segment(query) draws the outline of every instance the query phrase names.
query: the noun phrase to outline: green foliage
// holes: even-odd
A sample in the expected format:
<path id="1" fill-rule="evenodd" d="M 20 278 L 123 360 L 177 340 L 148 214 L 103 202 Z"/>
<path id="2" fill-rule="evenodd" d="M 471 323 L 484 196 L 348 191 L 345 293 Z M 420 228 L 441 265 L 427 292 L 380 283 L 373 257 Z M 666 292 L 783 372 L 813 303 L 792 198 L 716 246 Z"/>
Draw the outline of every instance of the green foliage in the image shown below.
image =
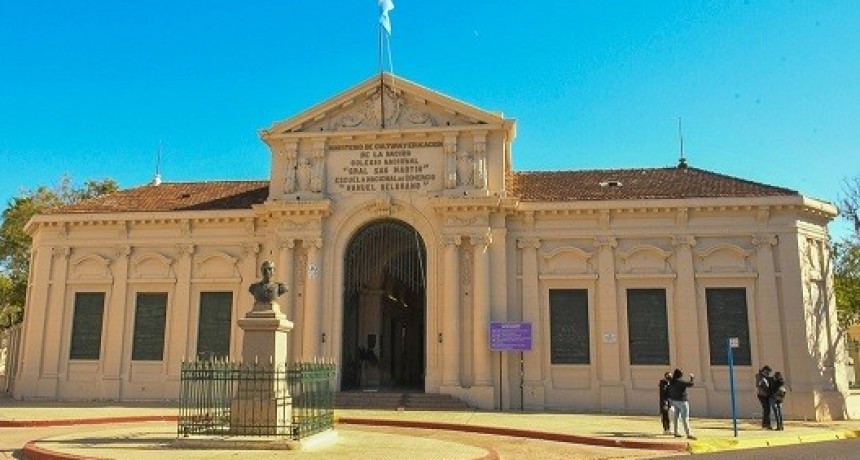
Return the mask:
<path id="1" fill-rule="evenodd" d="M 860 175 L 850 179 L 845 179 L 838 201 L 841 217 L 854 224 L 855 234 L 844 241 L 834 244 L 834 288 L 840 324 L 844 326 L 855 324 L 860 324 Z"/>
<path id="2" fill-rule="evenodd" d="M 24 190 L 16 197 L 10 200 L 2 214 L 2 223 L 0 223 L 0 328 L 19 322 L 22 318 L 25 301 L 30 258 L 31 239 L 24 230 L 25 225 L 33 216 L 56 207 L 114 192 L 120 188 L 114 179 L 105 179 L 101 181 L 86 181 L 82 188 L 74 188 L 71 179 L 67 176 L 63 176 L 55 187 L 41 186 L 32 191 Z"/>
<path id="3" fill-rule="evenodd" d="M 840 324 L 847 326 L 860 323 L 860 243 L 847 241 L 834 246 L 835 261 L 834 272 L 834 286 L 837 308 Z"/>

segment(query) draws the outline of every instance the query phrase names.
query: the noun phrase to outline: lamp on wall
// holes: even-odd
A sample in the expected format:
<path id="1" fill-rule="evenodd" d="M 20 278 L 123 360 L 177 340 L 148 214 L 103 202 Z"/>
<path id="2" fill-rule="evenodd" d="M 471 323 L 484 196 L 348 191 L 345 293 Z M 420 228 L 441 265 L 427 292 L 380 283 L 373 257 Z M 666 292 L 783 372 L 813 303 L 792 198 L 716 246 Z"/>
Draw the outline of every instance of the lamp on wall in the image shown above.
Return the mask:
<path id="1" fill-rule="evenodd" d="M 326 343 L 326 334 L 324 331 L 321 335 L 321 343 Z"/>
<path id="2" fill-rule="evenodd" d="M 440 333 L 438 333 L 438 343 L 443 343 L 443 335 L 440 331 Z"/>

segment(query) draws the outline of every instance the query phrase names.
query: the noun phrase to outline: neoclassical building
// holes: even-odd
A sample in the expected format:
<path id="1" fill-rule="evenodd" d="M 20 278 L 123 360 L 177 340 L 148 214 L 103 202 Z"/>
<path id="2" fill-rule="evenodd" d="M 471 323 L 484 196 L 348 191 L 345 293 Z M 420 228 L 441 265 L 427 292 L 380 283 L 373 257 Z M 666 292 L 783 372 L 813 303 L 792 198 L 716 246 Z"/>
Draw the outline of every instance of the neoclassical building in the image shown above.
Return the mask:
<path id="1" fill-rule="evenodd" d="M 764 363 L 786 374 L 791 390 L 785 411 L 792 418 L 837 419 L 846 417 L 847 378 L 841 363 L 845 352 L 838 337 L 829 263 L 827 223 L 837 215 L 834 206 L 788 190 L 679 164 L 663 168 L 530 172 L 511 169 L 516 121 L 476 108 L 387 73 L 370 79 L 306 111 L 260 132 L 272 155 L 269 180 L 147 184 L 33 217 L 26 229 L 33 238 L 30 282 L 14 397 L 19 398 L 140 400 L 178 398 L 182 360 L 241 357 L 243 334 L 237 323 L 253 306 L 248 287 L 258 279 L 262 261 L 275 262 L 275 278 L 290 287 L 279 303 L 294 324 L 288 353 L 294 360 L 333 359 L 338 365 L 340 391 L 387 388 L 451 394 L 481 408 L 654 413 L 658 378 L 676 366 L 697 376 L 691 394 L 697 415 L 730 415 L 729 339 L 737 339 L 732 354 L 740 415 L 755 415 L 754 374 Z M 514 324 L 518 334 L 506 338 L 503 323 Z"/>

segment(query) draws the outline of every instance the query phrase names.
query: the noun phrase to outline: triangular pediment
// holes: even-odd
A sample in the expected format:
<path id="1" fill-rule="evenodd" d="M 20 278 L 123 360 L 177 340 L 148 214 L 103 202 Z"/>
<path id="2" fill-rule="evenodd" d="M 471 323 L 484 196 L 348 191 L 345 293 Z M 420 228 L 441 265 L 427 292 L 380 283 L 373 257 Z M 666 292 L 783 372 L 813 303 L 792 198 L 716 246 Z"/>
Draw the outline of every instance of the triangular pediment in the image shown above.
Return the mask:
<path id="1" fill-rule="evenodd" d="M 270 128 L 263 131 L 263 136 L 274 135 L 278 136 L 307 133 L 365 132 L 386 129 L 445 129 L 484 125 L 490 128 L 503 126 L 505 120 L 501 114 L 489 112 L 433 91 L 392 74 L 385 73 L 369 79 L 350 89 L 287 120 L 276 123 Z"/>

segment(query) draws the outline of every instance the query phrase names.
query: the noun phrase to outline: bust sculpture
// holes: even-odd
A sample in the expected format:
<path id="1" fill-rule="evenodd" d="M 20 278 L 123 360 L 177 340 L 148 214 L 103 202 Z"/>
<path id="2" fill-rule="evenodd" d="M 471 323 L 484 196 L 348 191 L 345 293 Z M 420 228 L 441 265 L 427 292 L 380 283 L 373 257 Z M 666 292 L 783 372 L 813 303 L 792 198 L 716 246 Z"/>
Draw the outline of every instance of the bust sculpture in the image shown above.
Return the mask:
<path id="1" fill-rule="evenodd" d="M 273 281 L 272 279 L 274 272 L 274 264 L 270 261 L 264 261 L 261 266 L 261 273 L 262 279 L 259 281 L 250 285 L 249 292 L 253 295 L 255 300 L 252 311 L 268 311 L 272 310 L 279 313 L 279 306 L 275 299 L 289 291 L 284 283 Z"/>

